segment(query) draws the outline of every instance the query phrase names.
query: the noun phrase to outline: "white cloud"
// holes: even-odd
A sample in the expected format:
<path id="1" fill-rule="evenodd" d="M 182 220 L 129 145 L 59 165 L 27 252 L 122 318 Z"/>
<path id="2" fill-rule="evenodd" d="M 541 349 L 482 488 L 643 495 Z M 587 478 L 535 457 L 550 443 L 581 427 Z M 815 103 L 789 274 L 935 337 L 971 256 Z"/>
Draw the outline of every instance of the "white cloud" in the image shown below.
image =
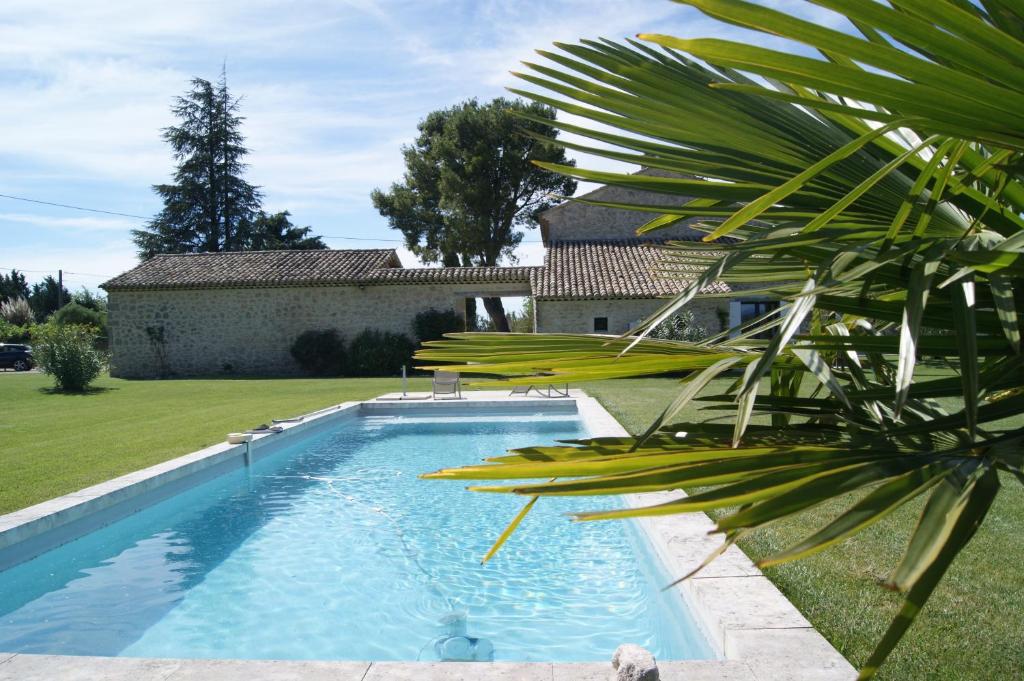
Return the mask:
<path id="1" fill-rule="evenodd" d="M 134 246 L 124 238 L 115 240 L 94 241 L 85 258 L 81 248 L 54 245 L 44 251 L 16 244 L 5 246 L 0 264 L 4 271 L 15 268 L 26 272 L 26 278 L 31 282 L 39 281 L 48 275 L 56 277 L 59 269 L 64 269 L 65 286 L 70 290 L 86 287 L 95 290 L 104 281 L 135 266 L 137 262 Z"/>
<path id="2" fill-rule="evenodd" d="M 538 0 L 533 2 L 418 0 L 260 0 L 212 2 L 195 0 L 139 5 L 136 1 L 6 0 L 0 8 L 0 180 L 1 192 L 142 215 L 155 211 L 158 204 L 149 186 L 169 179 L 173 162 L 159 131 L 173 122 L 169 107 L 173 97 L 183 93 L 191 76 L 215 77 L 226 59 L 232 91 L 242 96 L 252 182 L 264 186 L 269 210 L 291 209 L 295 220 L 322 233 L 393 239 L 394 235 L 369 204 L 369 191 L 398 179 L 403 171 L 400 146 L 412 140 L 417 122 L 429 111 L 474 95 L 487 100 L 518 81 L 509 72 L 555 41 L 604 36 L 618 40 L 644 29 L 684 35 L 744 36 L 742 30 L 723 25 L 668 0 Z M 94 271 L 98 262 L 115 273 L 135 262 L 127 232 L 132 222 L 79 217 L 57 208 L 23 212 L 0 202 L 0 236 L 33 227 L 20 250 L 4 246 L 1 260 L 31 270 L 30 264 Z M 842 26 L 834 13 L 795 0 L 765 0 L 772 6 L 798 11 L 818 24 Z M 584 165 L 600 169 L 624 169 L 621 163 L 587 157 Z M 540 246 L 523 247 L 521 262 L 539 265 Z"/>
<path id="3" fill-rule="evenodd" d="M 59 231 L 82 232 L 115 232 L 125 234 L 131 229 L 136 227 L 138 223 L 127 218 L 111 217 L 55 217 L 46 215 L 18 213 L 0 213 L 0 223 L 7 222 Z"/>

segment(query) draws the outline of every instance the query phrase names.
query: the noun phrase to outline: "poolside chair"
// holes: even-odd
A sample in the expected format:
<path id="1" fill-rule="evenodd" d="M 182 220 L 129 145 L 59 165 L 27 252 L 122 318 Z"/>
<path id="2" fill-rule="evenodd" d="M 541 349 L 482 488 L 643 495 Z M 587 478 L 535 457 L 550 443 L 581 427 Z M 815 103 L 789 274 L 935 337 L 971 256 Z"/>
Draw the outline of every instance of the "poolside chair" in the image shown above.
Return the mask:
<path id="1" fill-rule="evenodd" d="M 439 371 L 435 371 L 432 382 L 433 399 L 461 399 L 461 389 L 460 374 L 453 372 Z"/>
<path id="2" fill-rule="evenodd" d="M 561 389 L 555 384 L 548 384 L 546 388 L 539 388 L 534 385 L 522 386 L 514 386 L 509 396 L 528 396 L 531 391 L 536 391 L 539 397 L 555 398 L 560 397 L 564 398 L 570 396 L 567 382 Z"/>
<path id="3" fill-rule="evenodd" d="M 555 384 L 548 384 L 546 397 L 552 398 L 559 397 L 570 397 L 568 383 L 565 383 L 561 389 Z"/>

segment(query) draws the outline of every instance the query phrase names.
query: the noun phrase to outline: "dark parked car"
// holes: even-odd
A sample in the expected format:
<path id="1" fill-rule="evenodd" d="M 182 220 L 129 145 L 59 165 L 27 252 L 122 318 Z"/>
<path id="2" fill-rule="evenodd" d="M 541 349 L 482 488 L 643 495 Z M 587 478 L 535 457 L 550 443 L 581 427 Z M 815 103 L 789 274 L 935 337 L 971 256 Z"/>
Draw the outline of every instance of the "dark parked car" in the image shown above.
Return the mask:
<path id="1" fill-rule="evenodd" d="M 35 364 L 31 352 L 31 346 L 19 344 L 6 344 L 0 343 L 0 369 L 12 368 L 17 371 L 26 371 L 32 368 Z"/>

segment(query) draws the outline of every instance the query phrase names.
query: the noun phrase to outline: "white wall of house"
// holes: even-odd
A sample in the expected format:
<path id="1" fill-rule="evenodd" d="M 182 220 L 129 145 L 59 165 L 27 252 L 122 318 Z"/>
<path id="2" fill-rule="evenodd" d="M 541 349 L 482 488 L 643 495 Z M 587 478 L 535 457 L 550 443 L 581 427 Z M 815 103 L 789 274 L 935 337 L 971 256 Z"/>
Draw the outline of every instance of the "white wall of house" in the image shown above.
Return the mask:
<path id="1" fill-rule="evenodd" d="M 584 300 L 560 301 L 540 300 L 535 303 L 536 330 L 542 333 L 595 333 L 594 323 L 596 319 L 607 318 L 607 333 L 620 334 L 627 331 L 660 308 L 666 301 L 662 299 L 631 299 L 627 300 Z M 711 333 L 716 333 L 724 329 L 721 322 L 728 319 L 728 302 L 715 300 L 695 300 L 685 308 L 694 312 L 695 321 Z"/>

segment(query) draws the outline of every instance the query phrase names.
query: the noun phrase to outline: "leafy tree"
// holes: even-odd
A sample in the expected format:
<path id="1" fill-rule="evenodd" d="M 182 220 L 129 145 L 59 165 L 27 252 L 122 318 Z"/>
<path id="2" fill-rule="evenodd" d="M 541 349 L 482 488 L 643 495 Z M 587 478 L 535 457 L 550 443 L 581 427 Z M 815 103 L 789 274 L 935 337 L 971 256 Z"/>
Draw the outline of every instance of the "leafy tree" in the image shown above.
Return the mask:
<path id="1" fill-rule="evenodd" d="M 290 213 L 285 211 L 270 215 L 260 210 L 253 221 L 242 228 L 244 250 L 293 250 L 326 249 L 327 247 L 319 236 L 311 236 L 312 228 L 308 226 L 304 227 L 295 227 L 290 220 Z"/>
<path id="2" fill-rule="evenodd" d="M 377 189 L 371 195 L 375 207 L 405 238 L 406 245 L 425 263 L 441 263 L 446 266 L 494 266 L 505 260 L 515 261 L 514 251 L 523 238 L 519 229 L 535 227 L 537 213 L 553 205 L 551 194 L 572 195 L 577 182 L 541 167 L 537 163 L 572 164 L 563 148 L 556 144 L 555 110 L 542 104 L 500 98 L 483 105 L 474 99 L 430 114 L 418 125 L 419 135 L 413 144 L 402 148 L 407 170 L 401 183 L 393 184 L 387 192 Z M 496 329 L 506 331 L 509 327 L 500 298 L 484 298 L 484 304 Z M 475 319 L 475 309 L 467 309 L 467 319 Z"/>
<path id="3" fill-rule="evenodd" d="M 31 293 L 24 274 L 13 268 L 9 274 L 0 274 L 0 302 L 13 299 L 22 298 L 27 299 Z"/>
<path id="4" fill-rule="evenodd" d="M 961 551 L 971 542 L 1005 485 L 1024 483 L 1024 379 L 1019 291 L 1024 290 L 1024 122 L 1019 113 L 1024 103 L 1024 11 L 1018 3 L 957 0 L 818 2 L 844 14 L 861 35 L 843 33 L 743 0 L 681 0 L 722 21 L 805 44 L 821 57 L 789 54 L 747 43 L 643 34 L 655 46 L 587 41 L 551 55 L 556 65 L 531 67 L 541 74 L 523 77 L 566 98 L 558 105 L 586 120 L 574 130 L 617 149 L 576 147 L 674 172 L 667 178 L 555 167 L 569 176 L 678 197 L 674 207 L 631 206 L 653 214 L 645 232 L 697 216 L 713 251 L 681 243 L 666 247 L 685 286 L 630 338 L 610 340 L 597 336 L 472 334 L 419 351 L 421 361 L 466 363 L 459 371 L 503 375 L 520 384 L 556 373 L 563 382 L 693 370 L 678 396 L 642 435 L 545 448 L 543 458 L 506 457 L 501 462 L 441 472 L 445 479 L 524 480 L 495 489 L 536 498 L 695 488 L 693 496 L 656 506 L 577 514 L 583 521 L 714 510 L 726 546 L 823 504 L 841 509 L 830 523 L 761 559 L 766 567 L 799 560 L 838 545 L 915 501 L 922 510 L 904 551 L 883 584 L 902 595 L 903 604 L 871 654 L 862 659 L 861 679 L 873 677 L 907 632 Z M 644 338 L 717 279 L 754 286 L 757 292 L 790 301 L 770 316 L 695 344 Z M 677 421 L 681 410 L 728 369 L 744 371 L 723 394 L 704 395 L 710 406 L 734 410 L 734 424 Z M 914 372 L 921 355 L 950 364 L 953 371 L 938 376 Z M 757 340 L 765 328 L 777 331 L 770 340 Z M 772 425 L 751 425 L 754 414 Z M 509 366 L 509 356 L 531 358 Z"/>
<path id="5" fill-rule="evenodd" d="M 55 278 L 49 275 L 42 281 L 32 285 L 28 300 L 37 321 L 43 322 L 54 312 L 59 309 L 61 300 L 66 302 L 72 299 L 67 289 L 62 287 Z"/>

